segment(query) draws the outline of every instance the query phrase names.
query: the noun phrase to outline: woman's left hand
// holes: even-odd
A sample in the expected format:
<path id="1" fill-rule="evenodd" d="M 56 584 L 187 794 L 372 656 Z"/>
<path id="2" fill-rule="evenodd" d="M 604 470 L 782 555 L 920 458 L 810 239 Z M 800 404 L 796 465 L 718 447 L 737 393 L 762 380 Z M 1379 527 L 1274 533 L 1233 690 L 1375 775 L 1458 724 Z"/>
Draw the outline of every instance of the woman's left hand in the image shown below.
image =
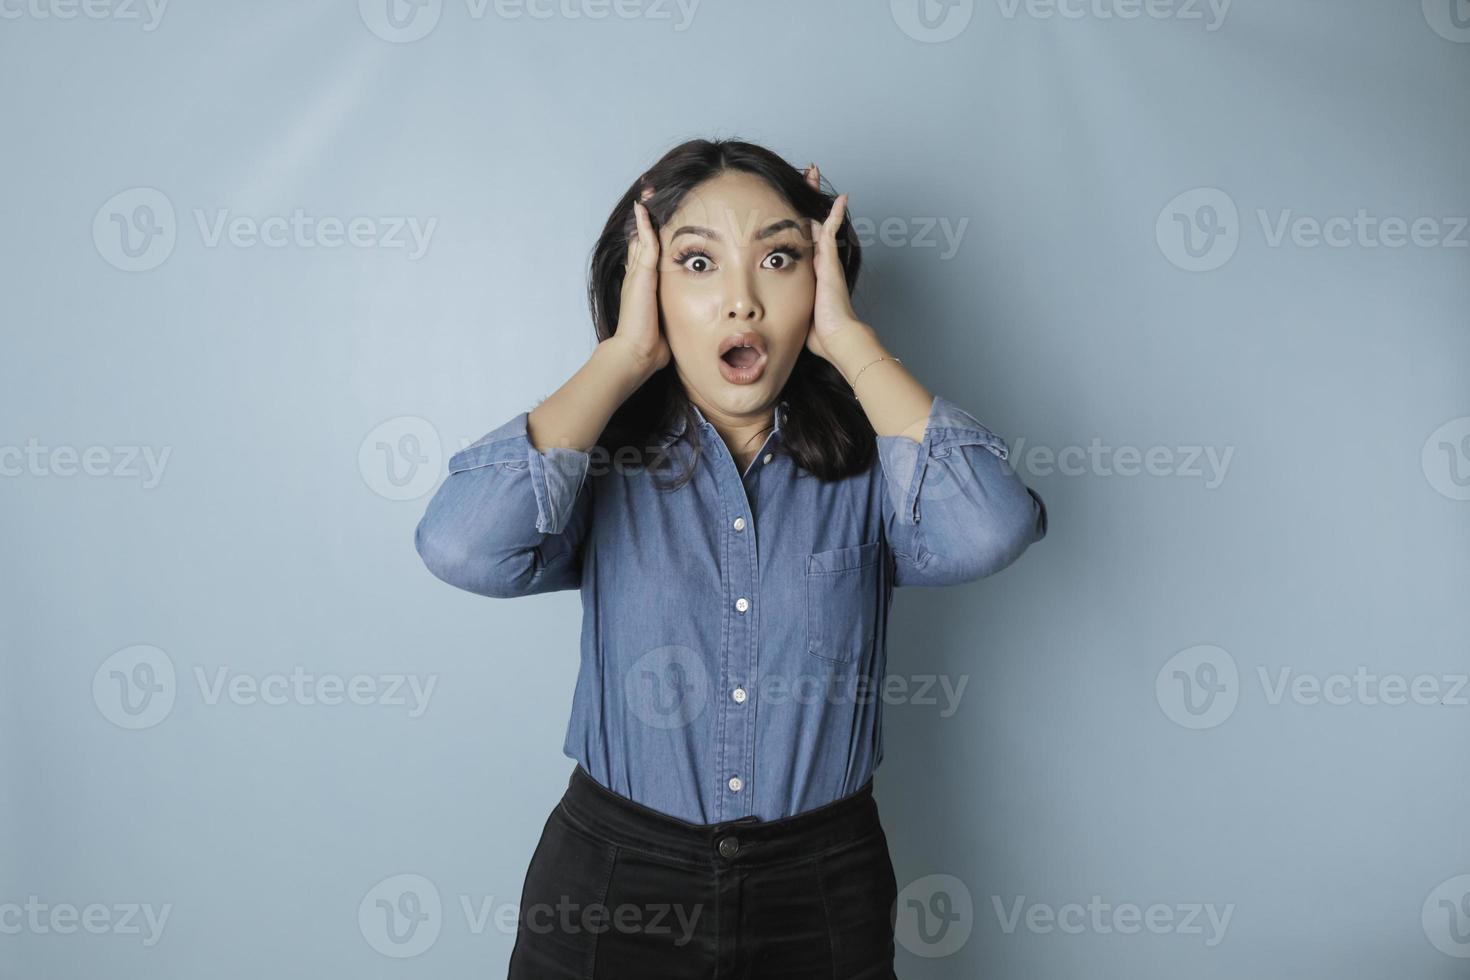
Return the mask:
<path id="1" fill-rule="evenodd" d="M 861 330 L 862 325 L 855 314 L 837 248 L 837 235 L 845 218 L 847 194 L 837 196 L 827 219 L 823 222 L 810 220 L 811 234 L 816 244 L 814 259 L 816 282 L 813 315 L 806 342 L 807 349 L 829 361 L 833 361 L 827 341 L 855 325 Z M 818 168 L 813 164 L 807 171 L 807 180 L 815 189 L 820 179 Z"/>

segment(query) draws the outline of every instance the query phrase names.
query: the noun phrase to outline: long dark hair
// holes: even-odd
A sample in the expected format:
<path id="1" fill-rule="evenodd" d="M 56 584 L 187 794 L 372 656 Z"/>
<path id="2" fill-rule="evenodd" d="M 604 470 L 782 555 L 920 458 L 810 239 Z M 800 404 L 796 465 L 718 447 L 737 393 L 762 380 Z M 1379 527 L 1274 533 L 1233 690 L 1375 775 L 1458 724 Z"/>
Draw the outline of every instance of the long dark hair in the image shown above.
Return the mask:
<path id="1" fill-rule="evenodd" d="M 802 172 L 765 147 L 744 141 L 694 139 L 671 149 L 626 190 L 614 207 L 592 252 L 589 274 L 589 302 L 599 343 L 616 333 L 627 251 L 638 230 L 632 204 L 650 186 L 654 192 L 644 202 L 655 232 L 676 212 L 688 191 L 728 170 L 761 176 L 802 217 L 825 221 L 837 194 L 813 189 Z M 831 363 L 803 348 L 779 397 L 789 408 L 789 416 L 782 416 L 780 447 L 803 469 L 826 481 L 865 472 L 876 459 L 875 432 L 847 382 Z M 671 361 L 625 401 L 613 415 L 597 444 L 617 458 L 626 458 L 628 447 L 636 447 L 642 465 L 663 473 L 671 456 L 658 448 L 681 422 L 696 460 L 700 443 L 696 416 Z M 838 253 L 849 291 L 855 287 L 861 263 L 860 247 L 849 216 L 838 231 Z M 675 486 L 681 486 L 692 474 L 692 467 L 678 477 Z"/>

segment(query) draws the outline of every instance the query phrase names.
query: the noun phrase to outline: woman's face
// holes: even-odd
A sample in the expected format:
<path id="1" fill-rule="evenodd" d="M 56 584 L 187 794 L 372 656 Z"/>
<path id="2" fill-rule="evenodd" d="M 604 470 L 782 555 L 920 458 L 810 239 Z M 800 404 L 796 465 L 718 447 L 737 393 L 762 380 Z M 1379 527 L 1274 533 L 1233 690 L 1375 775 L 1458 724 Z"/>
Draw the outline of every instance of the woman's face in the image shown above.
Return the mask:
<path id="1" fill-rule="evenodd" d="M 705 182 L 687 193 L 676 212 L 660 227 L 659 304 L 676 370 L 690 396 L 708 416 L 712 413 L 729 422 L 759 418 L 765 423 L 806 342 L 813 311 L 815 281 L 809 223 L 761 178 L 742 172 L 728 172 Z M 753 348 L 720 356 L 736 340 Z"/>

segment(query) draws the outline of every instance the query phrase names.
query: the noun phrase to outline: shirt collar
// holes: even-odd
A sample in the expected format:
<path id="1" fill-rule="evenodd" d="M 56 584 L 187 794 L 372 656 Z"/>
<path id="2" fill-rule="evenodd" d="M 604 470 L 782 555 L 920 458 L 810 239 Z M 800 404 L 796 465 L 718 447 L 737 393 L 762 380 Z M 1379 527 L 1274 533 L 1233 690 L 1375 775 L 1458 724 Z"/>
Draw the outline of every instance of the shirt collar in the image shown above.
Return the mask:
<path id="1" fill-rule="evenodd" d="M 665 437 L 661 445 L 666 446 L 675 441 L 683 434 L 687 426 L 687 420 L 681 412 L 676 418 L 671 428 L 665 433 Z M 772 415 L 773 427 L 772 435 L 779 437 L 783 419 L 789 415 L 789 404 L 787 400 L 783 399 L 777 403 Z M 691 401 L 690 406 L 700 426 L 706 425 L 707 420 L 696 404 Z"/>

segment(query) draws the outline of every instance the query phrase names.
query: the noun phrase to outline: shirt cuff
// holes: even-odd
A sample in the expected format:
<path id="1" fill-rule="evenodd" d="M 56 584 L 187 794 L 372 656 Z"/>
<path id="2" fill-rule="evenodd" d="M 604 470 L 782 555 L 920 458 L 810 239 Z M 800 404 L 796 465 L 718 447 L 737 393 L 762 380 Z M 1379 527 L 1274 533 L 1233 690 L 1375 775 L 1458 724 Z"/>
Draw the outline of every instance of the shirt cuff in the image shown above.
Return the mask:
<path id="1" fill-rule="evenodd" d="M 589 470 L 590 452 L 552 446 L 541 452 L 529 439 L 527 425 L 529 411 L 523 411 L 470 445 L 452 455 L 448 465 L 450 474 L 477 467 L 494 464 L 511 471 L 528 470 L 536 502 L 536 531 L 558 535 L 564 529 Z"/>
<path id="2" fill-rule="evenodd" d="M 1005 442 L 971 415 L 937 394 L 932 402 L 922 443 L 902 435 L 876 437 L 879 459 L 899 524 L 918 524 L 920 490 L 929 459 L 947 456 L 956 446 L 981 445 L 1002 460 L 1008 459 L 1009 451 Z"/>

